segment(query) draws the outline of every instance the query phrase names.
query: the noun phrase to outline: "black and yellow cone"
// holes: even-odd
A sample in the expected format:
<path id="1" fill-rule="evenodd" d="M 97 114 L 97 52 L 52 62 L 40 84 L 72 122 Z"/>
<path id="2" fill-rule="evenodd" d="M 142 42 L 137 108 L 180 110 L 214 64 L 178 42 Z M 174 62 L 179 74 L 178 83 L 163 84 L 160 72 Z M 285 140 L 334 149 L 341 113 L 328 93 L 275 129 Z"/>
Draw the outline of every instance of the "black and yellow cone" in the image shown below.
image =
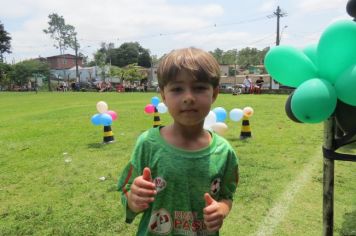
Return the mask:
<path id="1" fill-rule="evenodd" d="M 109 126 L 104 126 L 104 130 L 103 143 L 105 143 L 105 144 L 114 142 L 114 135 L 112 131 L 110 124 Z"/>
<path id="2" fill-rule="evenodd" d="M 240 139 L 252 138 L 250 137 L 252 137 L 251 132 L 251 130 L 249 122 L 249 118 L 245 116 L 243 116 L 242 123 L 241 131 L 240 135 Z"/>
<path id="3" fill-rule="evenodd" d="M 153 127 L 157 127 L 161 125 L 160 117 L 158 111 L 156 107 L 155 106 L 154 116 Z"/>

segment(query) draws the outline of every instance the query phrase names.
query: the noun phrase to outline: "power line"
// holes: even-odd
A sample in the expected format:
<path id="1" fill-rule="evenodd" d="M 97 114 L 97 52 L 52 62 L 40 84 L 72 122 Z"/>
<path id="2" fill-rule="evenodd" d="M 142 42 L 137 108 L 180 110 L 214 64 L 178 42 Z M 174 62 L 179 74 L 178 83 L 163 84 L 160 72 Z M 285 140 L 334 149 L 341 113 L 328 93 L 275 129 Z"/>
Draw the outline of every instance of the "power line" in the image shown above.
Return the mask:
<path id="1" fill-rule="evenodd" d="M 263 16 L 261 16 L 249 19 L 243 20 L 237 22 L 229 23 L 224 23 L 220 24 L 216 23 L 212 25 L 207 26 L 198 28 L 193 30 L 186 30 L 168 33 L 160 33 L 143 36 L 139 37 L 131 38 L 130 37 L 124 38 L 120 38 L 120 40 L 124 40 L 123 41 L 131 39 L 139 40 L 143 39 L 159 37 L 165 36 L 169 36 L 182 34 L 193 33 L 200 31 L 217 28 L 221 28 L 234 25 L 245 24 L 255 22 L 257 21 L 269 19 L 267 15 Z"/>

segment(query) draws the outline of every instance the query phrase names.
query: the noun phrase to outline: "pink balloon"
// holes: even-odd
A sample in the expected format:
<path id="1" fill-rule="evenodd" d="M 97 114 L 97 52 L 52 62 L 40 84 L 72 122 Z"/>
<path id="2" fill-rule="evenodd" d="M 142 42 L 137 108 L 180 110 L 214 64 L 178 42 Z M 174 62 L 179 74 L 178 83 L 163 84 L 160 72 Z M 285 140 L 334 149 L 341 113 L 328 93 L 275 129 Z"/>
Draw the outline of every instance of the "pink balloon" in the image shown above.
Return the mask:
<path id="1" fill-rule="evenodd" d="M 112 120 L 116 120 L 117 118 L 118 117 L 116 112 L 111 110 L 110 110 L 105 113 L 109 114 L 112 118 Z"/>
<path id="2" fill-rule="evenodd" d="M 154 113 L 155 109 L 154 105 L 150 104 L 148 104 L 147 106 L 146 104 L 145 110 L 144 108 L 145 113 L 150 114 Z"/>

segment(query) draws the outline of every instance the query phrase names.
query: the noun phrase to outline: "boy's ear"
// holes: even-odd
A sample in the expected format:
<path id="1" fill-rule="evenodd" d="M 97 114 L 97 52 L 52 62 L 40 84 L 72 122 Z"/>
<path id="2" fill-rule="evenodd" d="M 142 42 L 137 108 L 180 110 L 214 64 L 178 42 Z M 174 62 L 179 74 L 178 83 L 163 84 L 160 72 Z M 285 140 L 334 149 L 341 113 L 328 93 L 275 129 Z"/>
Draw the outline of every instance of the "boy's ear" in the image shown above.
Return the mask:
<path id="1" fill-rule="evenodd" d="M 212 102 L 214 103 L 219 93 L 219 88 L 217 85 L 217 87 L 213 89 L 213 101 Z"/>

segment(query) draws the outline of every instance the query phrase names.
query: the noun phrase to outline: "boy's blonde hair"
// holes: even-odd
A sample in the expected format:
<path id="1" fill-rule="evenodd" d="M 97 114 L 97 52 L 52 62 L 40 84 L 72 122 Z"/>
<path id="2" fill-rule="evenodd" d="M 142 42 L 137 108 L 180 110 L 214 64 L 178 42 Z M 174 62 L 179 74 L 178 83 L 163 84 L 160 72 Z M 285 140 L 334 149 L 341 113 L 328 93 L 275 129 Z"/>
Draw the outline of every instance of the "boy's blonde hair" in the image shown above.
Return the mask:
<path id="1" fill-rule="evenodd" d="M 180 72 L 185 71 L 192 75 L 196 80 L 201 81 L 208 82 L 215 88 L 219 85 L 220 77 L 220 68 L 218 63 L 214 57 L 209 53 L 197 48 L 189 47 L 191 48 L 185 48 L 172 51 L 163 58 L 159 65 L 157 72 L 159 88 L 163 89 L 168 83 L 176 78 Z"/>

